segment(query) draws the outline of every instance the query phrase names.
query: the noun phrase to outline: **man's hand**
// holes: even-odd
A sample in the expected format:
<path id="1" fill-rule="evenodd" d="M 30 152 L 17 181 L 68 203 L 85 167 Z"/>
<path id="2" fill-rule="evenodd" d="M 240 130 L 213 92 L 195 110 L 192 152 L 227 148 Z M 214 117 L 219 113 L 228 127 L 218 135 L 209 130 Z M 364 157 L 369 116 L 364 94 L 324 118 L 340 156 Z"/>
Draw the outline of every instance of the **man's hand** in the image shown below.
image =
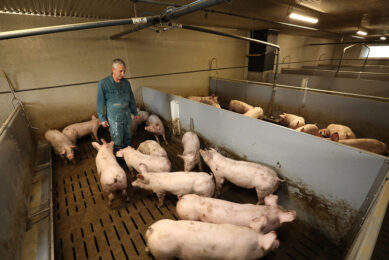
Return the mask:
<path id="1" fill-rule="evenodd" d="M 134 120 L 137 120 L 141 118 L 139 117 L 141 116 L 137 115 L 135 117 L 134 115 Z"/>
<path id="2" fill-rule="evenodd" d="M 106 128 L 107 127 L 109 127 L 109 125 L 108 121 L 105 121 L 101 123 L 102 126 Z"/>

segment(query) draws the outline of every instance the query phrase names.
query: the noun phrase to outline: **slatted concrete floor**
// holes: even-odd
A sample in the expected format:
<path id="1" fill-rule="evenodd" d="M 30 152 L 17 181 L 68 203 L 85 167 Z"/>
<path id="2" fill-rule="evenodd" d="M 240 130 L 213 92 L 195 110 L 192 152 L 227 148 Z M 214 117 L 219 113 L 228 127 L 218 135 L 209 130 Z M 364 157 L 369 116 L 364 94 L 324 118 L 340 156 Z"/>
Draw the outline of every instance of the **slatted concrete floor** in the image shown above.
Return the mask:
<path id="1" fill-rule="evenodd" d="M 155 194 L 146 191 L 136 190 L 129 186 L 130 201 L 126 203 L 120 197 L 118 193 L 115 197 L 112 208 L 108 207 L 107 198 L 102 192 L 95 166 L 95 158 L 96 152 L 92 146 L 90 138 L 84 138 L 79 141 L 79 150 L 76 154 L 76 164 L 67 165 L 54 156 L 53 170 L 54 178 L 53 190 L 54 202 L 55 248 L 56 259 L 154 259 L 145 252 L 145 240 L 144 235 L 147 228 L 157 220 L 166 218 L 177 219 L 175 211 L 176 198 L 168 195 L 165 200 L 166 205 L 161 208 L 157 207 L 158 202 Z M 280 228 L 277 232 L 281 245 L 279 249 L 267 255 L 264 259 L 336 259 L 341 257 L 339 250 L 323 237 L 309 230 L 302 229 L 300 225 L 293 223 Z M 255 192 L 245 190 L 228 184 L 223 187 L 222 198 L 242 203 L 255 202 L 256 198 Z M 167 150 L 169 158 L 172 162 L 172 171 L 183 170 L 183 161 L 175 155 L 183 152 L 180 143 L 171 141 L 168 146 L 163 145 Z M 142 132 L 134 142 L 134 146 L 147 139 L 152 139 L 152 135 Z M 127 170 L 128 184 L 134 179 Z"/>

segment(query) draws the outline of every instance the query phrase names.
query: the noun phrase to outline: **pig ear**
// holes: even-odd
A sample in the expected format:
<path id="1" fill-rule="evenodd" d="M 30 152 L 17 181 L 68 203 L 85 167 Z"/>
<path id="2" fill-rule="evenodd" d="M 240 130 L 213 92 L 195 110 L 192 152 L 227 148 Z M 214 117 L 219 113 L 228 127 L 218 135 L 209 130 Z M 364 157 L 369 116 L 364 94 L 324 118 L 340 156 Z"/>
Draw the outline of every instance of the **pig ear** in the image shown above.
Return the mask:
<path id="1" fill-rule="evenodd" d="M 156 123 L 155 125 L 159 131 L 161 128 L 161 127 L 159 123 Z"/>
<path id="2" fill-rule="evenodd" d="M 279 241 L 275 239 L 277 238 L 276 233 L 276 232 L 273 231 L 269 233 L 262 236 L 261 241 L 261 245 L 265 252 L 270 251 L 268 250 L 276 249 L 279 245 Z"/>
<path id="3" fill-rule="evenodd" d="M 137 179 L 144 180 L 144 176 L 142 174 L 138 174 L 136 175 Z"/>
<path id="4" fill-rule="evenodd" d="M 107 144 L 106 143 L 105 139 L 102 138 L 100 139 L 103 144 Z"/>
<path id="5" fill-rule="evenodd" d="M 278 200 L 278 196 L 273 194 L 271 194 L 267 196 L 264 199 L 264 201 L 265 205 L 272 206 L 278 205 L 277 204 Z"/>
<path id="6" fill-rule="evenodd" d="M 284 113 L 282 114 L 280 114 L 280 118 L 285 119 L 286 118 L 286 114 Z"/>
<path id="7" fill-rule="evenodd" d="M 301 132 L 305 132 L 305 131 L 304 127 L 300 129 Z"/>
<path id="8" fill-rule="evenodd" d="M 60 155 L 64 155 L 66 152 L 65 148 L 64 150 L 63 148 L 60 152 Z"/>
<path id="9" fill-rule="evenodd" d="M 331 140 L 337 142 L 339 141 L 339 134 L 336 132 L 331 135 Z"/>
<path id="10" fill-rule="evenodd" d="M 124 155 L 123 151 L 121 150 L 120 150 L 116 152 L 116 157 L 123 157 Z"/>
<path id="11" fill-rule="evenodd" d="M 284 212 L 280 214 L 279 219 L 280 223 L 291 222 L 295 219 L 296 219 L 296 215 L 297 215 L 296 211 L 293 210 L 289 212 Z"/>
<path id="12" fill-rule="evenodd" d="M 93 114 L 91 118 L 93 119 L 96 119 L 96 116 L 94 115 Z"/>
<path id="13" fill-rule="evenodd" d="M 268 221 L 267 222 L 267 217 L 263 216 L 259 217 L 258 217 L 251 220 L 249 224 L 249 227 L 257 232 L 260 232 L 266 225 Z"/>
<path id="14" fill-rule="evenodd" d="M 92 146 L 97 150 L 99 150 L 101 146 L 101 145 L 96 142 L 92 142 Z"/>

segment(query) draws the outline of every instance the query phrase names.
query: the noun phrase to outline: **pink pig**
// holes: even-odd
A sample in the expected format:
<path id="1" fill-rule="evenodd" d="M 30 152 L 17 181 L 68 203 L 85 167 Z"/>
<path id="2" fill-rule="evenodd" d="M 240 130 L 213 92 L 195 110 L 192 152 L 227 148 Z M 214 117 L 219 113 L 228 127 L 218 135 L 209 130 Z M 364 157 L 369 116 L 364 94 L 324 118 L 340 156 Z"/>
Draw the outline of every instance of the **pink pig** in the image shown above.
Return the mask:
<path id="1" fill-rule="evenodd" d="M 212 171 L 215 177 L 217 195 L 219 195 L 224 181 L 227 180 L 236 185 L 243 188 L 250 189 L 255 188 L 257 193 L 258 203 L 262 203 L 264 197 L 274 192 L 278 187 L 280 181 L 284 181 L 277 177 L 276 171 L 267 166 L 251 162 L 234 160 L 226 157 L 217 152 L 215 149 L 211 148 L 210 150 L 200 150 L 200 153 L 204 160 Z"/>
<path id="2" fill-rule="evenodd" d="M 201 161 L 200 156 L 199 149 L 200 151 L 200 142 L 198 136 L 193 132 L 187 132 L 183 135 L 182 140 L 182 144 L 184 148 L 184 151 L 182 155 L 178 154 L 178 156 L 184 160 L 184 171 L 190 171 L 194 168 L 196 164 L 198 165 L 200 170 L 202 169 Z"/>
<path id="3" fill-rule="evenodd" d="M 169 172 L 171 169 L 171 163 L 167 157 L 161 156 L 157 156 L 144 154 L 138 151 L 131 147 L 126 147 L 126 148 L 119 150 L 116 154 L 117 157 L 123 157 L 127 165 L 130 169 L 133 168 L 139 173 L 148 172 Z"/>
<path id="4" fill-rule="evenodd" d="M 126 175 L 124 171 L 117 162 L 113 152 L 114 142 L 106 143 L 105 139 L 101 139 L 102 145 L 96 142 L 92 142 L 92 146 L 98 151 L 96 158 L 96 162 L 97 172 L 100 178 L 100 182 L 103 190 L 108 196 L 108 201 L 110 207 L 114 198 L 114 192 L 118 190 L 122 191 L 122 196 L 128 200 L 127 193 L 127 179 Z"/>
<path id="5" fill-rule="evenodd" d="M 263 109 L 260 107 L 254 107 L 250 109 L 245 113 L 242 115 L 250 117 L 257 119 L 262 119 L 264 115 Z"/>
<path id="6" fill-rule="evenodd" d="M 45 138 L 51 145 L 54 149 L 56 154 L 59 154 L 62 158 L 66 157 L 68 160 L 73 161 L 74 159 L 74 153 L 73 149 L 77 147 L 71 142 L 71 141 L 68 137 L 61 132 L 57 130 L 49 130 L 45 132 Z"/>
<path id="7" fill-rule="evenodd" d="M 138 174 L 136 180 L 131 183 L 133 187 L 137 187 L 155 192 L 159 200 L 159 207 L 163 205 L 163 201 L 166 193 L 169 193 L 180 197 L 186 194 L 196 194 L 209 197 L 214 195 L 215 186 L 213 176 L 207 173 L 203 172 L 154 172 L 152 173 L 146 173 Z"/>
<path id="8" fill-rule="evenodd" d="M 194 221 L 182 220 L 176 221 L 168 219 L 160 220 L 150 226 L 146 232 L 147 251 L 151 252 L 156 259 L 173 259 L 177 257 L 181 259 L 191 259 L 195 260 L 202 259 L 217 259 L 224 260 L 243 259 L 247 260 L 260 258 L 270 251 L 275 249 L 280 245 L 275 232 L 271 232 L 267 234 L 258 233 L 263 225 L 263 217 L 252 221 L 250 228 L 228 224 L 217 224 Z"/>
<path id="9" fill-rule="evenodd" d="M 156 115 L 153 114 L 149 116 L 146 122 L 146 125 L 145 130 L 150 132 L 153 133 L 158 143 L 160 143 L 159 140 L 158 135 L 162 135 L 166 145 L 168 144 L 167 139 L 166 141 L 165 130 L 163 124 L 159 117 Z"/>
<path id="10" fill-rule="evenodd" d="M 229 104 L 229 110 L 242 114 L 244 114 L 250 110 L 254 107 L 244 102 L 237 100 L 231 100 Z"/>
<path id="11" fill-rule="evenodd" d="M 278 196 L 271 194 L 264 198 L 265 205 L 241 204 L 213 198 L 202 197 L 194 194 L 189 194 L 184 196 L 177 202 L 176 211 L 180 218 L 186 220 L 193 220 L 219 224 L 232 224 L 240 226 L 245 226 L 249 227 L 251 220 L 263 216 L 267 218 L 264 226 L 260 231 L 263 233 L 267 233 L 281 226 L 282 223 L 293 221 L 296 217 L 296 211 L 287 211 L 280 208 L 277 204 Z"/>
<path id="12" fill-rule="evenodd" d="M 356 136 L 352 130 L 348 127 L 344 125 L 336 124 L 329 124 L 326 129 L 320 129 L 319 132 L 323 137 L 331 137 L 333 134 L 338 133 L 339 139 L 340 140 L 347 139 L 351 139 L 356 138 Z"/>
<path id="13" fill-rule="evenodd" d="M 62 131 L 72 142 L 74 144 L 76 144 L 77 139 L 78 139 L 88 134 L 93 134 L 94 139 L 98 141 L 97 133 L 100 126 L 100 120 L 93 115 L 92 115 L 91 119 L 92 120 L 79 123 L 72 124 L 64 128 Z"/>
<path id="14" fill-rule="evenodd" d="M 304 118 L 293 114 L 291 114 L 284 113 L 280 115 L 281 121 L 286 123 L 287 124 L 289 128 L 296 129 L 300 127 L 305 125 L 305 121 Z"/>

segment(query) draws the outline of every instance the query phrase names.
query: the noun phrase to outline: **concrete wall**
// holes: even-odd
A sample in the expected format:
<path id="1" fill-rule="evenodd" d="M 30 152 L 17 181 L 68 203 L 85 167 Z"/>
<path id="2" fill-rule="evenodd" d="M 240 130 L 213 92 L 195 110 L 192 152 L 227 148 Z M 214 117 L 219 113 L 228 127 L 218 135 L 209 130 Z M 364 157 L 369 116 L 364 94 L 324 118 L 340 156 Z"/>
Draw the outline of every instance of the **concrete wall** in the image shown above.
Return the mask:
<path id="1" fill-rule="evenodd" d="M 329 45 L 319 46 L 307 46 L 308 44 L 315 43 L 320 43 L 333 41 L 331 39 L 317 38 L 308 37 L 302 36 L 297 36 L 290 34 L 279 33 L 278 38 L 278 44 L 281 48 L 281 53 L 279 62 L 289 63 L 290 64 L 280 65 L 279 70 L 280 72 L 282 68 L 300 68 L 305 65 L 317 65 L 317 62 L 293 63 L 296 62 L 309 61 L 321 59 L 330 59 L 333 57 L 333 53 L 334 47 Z M 259 81 L 265 81 L 267 77 L 267 72 L 262 73 L 252 72 L 248 72 L 248 80 Z"/>
<path id="2" fill-rule="evenodd" d="M 330 45 L 314 46 L 308 46 L 308 44 L 317 43 L 322 43 L 334 41 L 332 39 L 316 38 L 300 36 L 297 36 L 289 34 L 279 34 L 278 43 L 281 47 L 280 63 L 284 60 L 285 63 L 307 61 L 322 59 L 332 59 L 333 55 L 334 47 Z M 294 63 L 282 65 L 281 64 L 280 68 L 300 68 L 304 65 L 317 65 L 317 62 L 306 62 L 304 63 Z"/>
<path id="3" fill-rule="evenodd" d="M 246 42 L 203 33 L 177 29 L 158 34 L 149 28 L 116 40 L 108 40 L 109 36 L 130 27 L 127 26 L 111 27 L 53 34 L 0 41 L 0 68 L 6 72 L 17 90 L 22 90 L 72 84 L 66 87 L 20 92 L 16 94 L 25 104 L 28 116 L 34 126 L 41 129 L 36 132 L 40 134 L 49 128 L 61 128 L 68 124 L 88 119 L 95 110 L 97 81 L 111 73 L 111 61 L 119 56 L 128 63 L 126 77 L 135 77 L 159 74 L 208 69 L 210 60 L 215 57 L 218 68 L 243 66 L 247 65 L 246 53 L 248 48 Z M 216 75 L 222 77 L 241 79 L 245 78 L 245 68 L 214 71 L 210 71 L 155 77 L 147 77 L 130 80 L 137 102 L 141 103 L 140 86 L 149 86 L 178 95 L 186 95 L 193 94 L 204 95 L 208 93 L 208 77 Z M 4 31 L 92 21 L 91 19 L 46 17 L 0 14 L 0 31 Z M 0 122 L 3 122 L 12 110 L 10 94 L 0 94 Z M 8 85 L 3 75 L 0 75 L 0 92 L 8 91 Z M 246 35 L 247 31 L 227 30 L 231 33 Z M 86 84 L 79 83 L 91 82 Z"/>

